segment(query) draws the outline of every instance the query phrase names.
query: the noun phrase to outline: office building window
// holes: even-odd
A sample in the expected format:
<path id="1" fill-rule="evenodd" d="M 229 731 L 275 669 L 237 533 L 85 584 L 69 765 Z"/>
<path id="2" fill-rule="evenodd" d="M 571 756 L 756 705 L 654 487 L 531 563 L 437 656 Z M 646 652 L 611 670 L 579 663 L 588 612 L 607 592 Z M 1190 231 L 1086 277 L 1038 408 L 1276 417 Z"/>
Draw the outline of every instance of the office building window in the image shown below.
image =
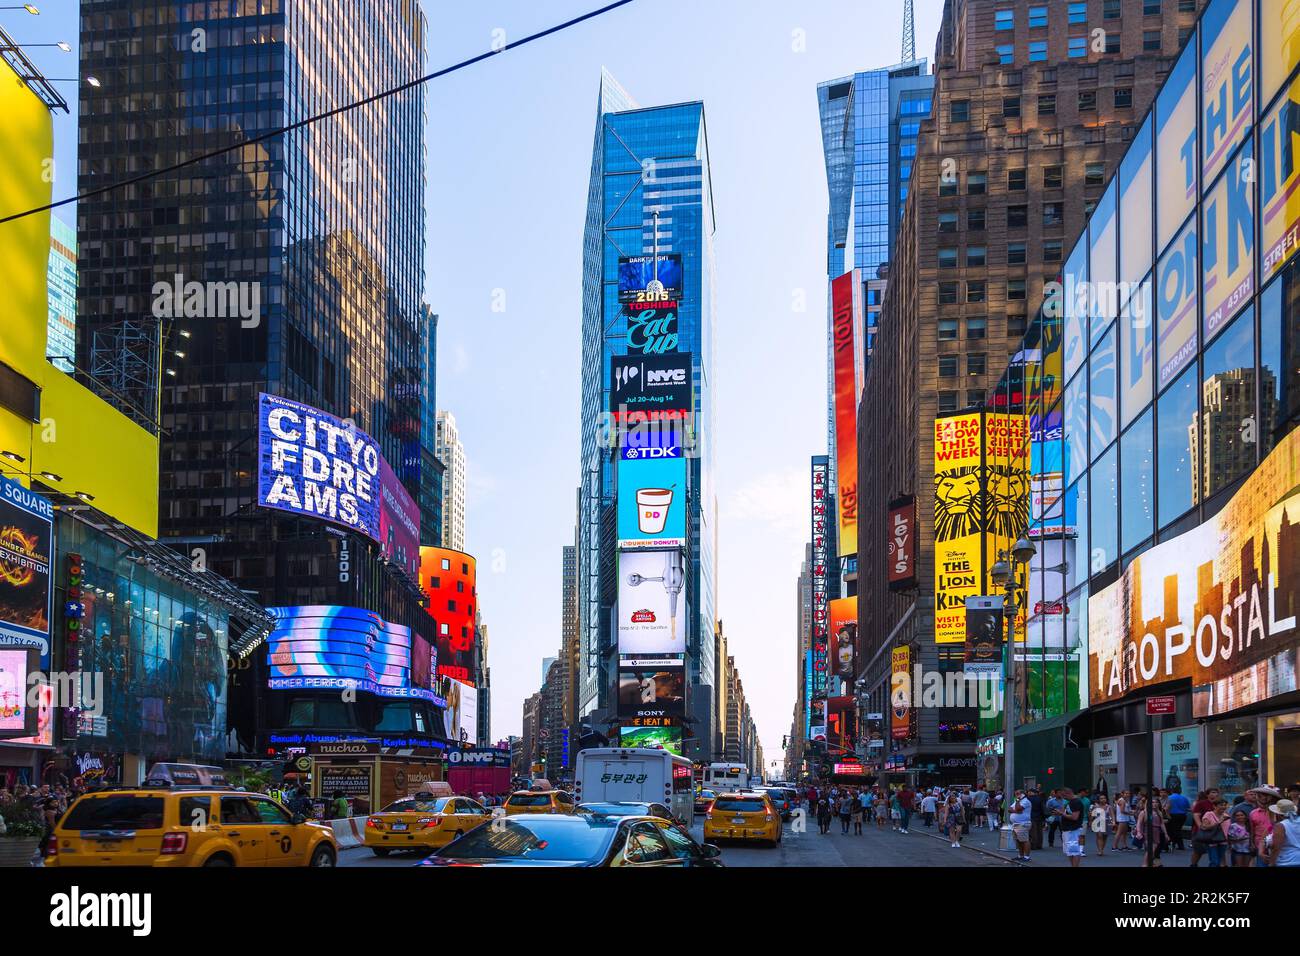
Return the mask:
<path id="1" fill-rule="evenodd" d="M 1143 7 L 1144 16 L 1160 16 L 1162 4 L 1161 0 L 1144 0 Z"/>
<path id="2" fill-rule="evenodd" d="M 1014 46 L 1011 44 L 1002 44 L 995 47 L 998 56 L 1000 64 L 1010 64 L 1014 62 Z"/>
<path id="3" fill-rule="evenodd" d="M 1007 207 L 1007 224 L 1008 228 L 1022 228 L 1027 226 L 1027 213 L 1028 207 L 1025 205 L 1011 205 Z"/>
<path id="4" fill-rule="evenodd" d="M 1028 60 L 1031 62 L 1043 62 L 1047 60 L 1047 41 L 1033 41 L 1028 44 Z"/>
<path id="5" fill-rule="evenodd" d="M 1009 279 L 1007 282 L 1007 299 L 1010 301 L 1023 301 L 1026 297 L 1026 281 L 1023 279 Z"/>
<path id="6" fill-rule="evenodd" d="M 1026 263 L 1026 251 L 1027 247 L 1024 241 L 1008 243 L 1007 261 L 1009 265 L 1021 265 Z"/>
<path id="7" fill-rule="evenodd" d="M 1105 179 L 1105 164 L 1101 162 L 1090 162 L 1085 165 L 1085 186 L 1103 186 Z"/>
<path id="8" fill-rule="evenodd" d="M 995 30 L 1014 30 L 1014 10 L 997 10 L 995 13 Z"/>
<path id="9" fill-rule="evenodd" d="M 958 282 L 954 281 L 943 281 L 938 284 L 938 304 L 955 304 L 958 300 Z"/>
<path id="10" fill-rule="evenodd" d="M 1096 111 L 1097 107 L 1097 94 L 1096 90 L 1083 90 L 1078 92 L 1078 110 L 1081 112 L 1087 112 Z"/>
<path id="11" fill-rule="evenodd" d="M 1022 191 L 1026 189 L 1027 180 L 1026 169 L 1022 168 L 1020 169 L 1009 169 L 1007 172 L 1007 191 Z"/>
<path id="12" fill-rule="evenodd" d="M 945 173 L 940 176 L 939 187 L 939 194 L 941 197 L 946 196 L 955 196 L 958 192 L 958 177 L 955 175 L 950 176 Z"/>
<path id="13" fill-rule="evenodd" d="M 969 354 L 967 357 L 967 374 L 971 376 L 981 376 L 986 374 L 987 368 L 986 355 L 981 353 L 979 354 Z"/>
<path id="14" fill-rule="evenodd" d="M 970 118 L 970 100 L 955 100 L 950 103 L 950 121 L 955 123 L 958 122 L 967 122 Z"/>
<path id="15" fill-rule="evenodd" d="M 1073 2 L 1068 5 L 1067 10 L 1068 22 L 1072 24 L 1086 24 L 1087 20 L 1087 6 L 1086 2 Z"/>
<path id="16" fill-rule="evenodd" d="M 951 412 L 956 411 L 959 407 L 959 392 L 955 391 L 940 391 L 938 395 L 938 412 Z"/>
<path id="17" fill-rule="evenodd" d="M 980 340 L 986 338 L 987 322 L 984 317 L 971 317 L 966 320 L 966 338 L 969 340 Z"/>
<path id="18" fill-rule="evenodd" d="M 1008 338 L 1019 338 L 1025 335 L 1027 331 L 1027 319 L 1025 315 L 1008 315 L 1006 320 L 1007 324 L 1007 334 Z"/>
<path id="19" fill-rule="evenodd" d="M 1103 11 L 1103 19 L 1109 20 L 1121 19 L 1122 0 L 1104 0 Z"/>
<path id="20" fill-rule="evenodd" d="M 1087 56 L 1088 37 L 1068 37 L 1067 53 L 1070 58 L 1079 58 Z"/>
<path id="21" fill-rule="evenodd" d="M 970 195 L 982 195 L 986 193 L 987 179 L 987 174 L 984 172 L 971 172 L 967 174 L 967 193 Z"/>
<path id="22" fill-rule="evenodd" d="M 1105 54 L 1119 54 L 1121 50 L 1121 35 L 1119 31 L 1111 31 L 1106 34 L 1104 50 Z"/>
<path id="23" fill-rule="evenodd" d="M 1063 241 L 1058 239 L 1053 239 L 1042 242 L 1043 262 L 1057 262 L 1061 261 L 1063 254 Z"/>
<path id="24" fill-rule="evenodd" d="M 958 213 L 955 211 L 941 212 L 938 215 L 938 233 L 953 233 L 957 232 L 958 224 Z"/>
<path id="25" fill-rule="evenodd" d="M 1040 94 L 1038 97 L 1038 106 L 1037 108 L 1039 116 L 1055 115 L 1056 111 L 1056 94 Z"/>
<path id="26" fill-rule="evenodd" d="M 1021 115 L 1021 101 L 1019 96 L 1003 97 L 1003 116 L 1006 118 L 1019 118 Z"/>
<path id="27" fill-rule="evenodd" d="M 1063 225 L 1063 203 L 1043 203 L 1043 216 L 1042 221 L 1044 226 L 1056 226 Z"/>
<path id="28" fill-rule="evenodd" d="M 1048 24 L 1048 8 L 1044 6 L 1029 7 L 1028 14 L 1028 23 L 1031 28 L 1045 28 Z"/>
<path id="29" fill-rule="evenodd" d="M 985 229 L 986 215 L 986 210 L 982 209 L 972 209 L 968 211 L 967 224 L 968 230 L 977 231 L 981 231 Z"/>
<path id="30" fill-rule="evenodd" d="M 1131 108 L 1133 104 L 1133 92 L 1132 88 L 1116 88 L 1114 91 L 1114 106 L 1117 108 Z"/>
<path id="31" fill-rule="evenodd" d="M 938 267 L 943 268 L 955 268 L 958 262 L 957 257 L 957 249 L 952 247 L 938 249 L 937 256 Z"/>
<path id="32" fill-rule="evenodd" d="M 937 334 L 939 340 L 956 340 L 958 337 L 958 319 L 951 319 L 939 318 L 937 325 Z"/>
<path id="33" fill-rule="evenodd" d="M 969 267 L 984 266 L 986 263 L 986 248 L 983 246 L 967 245 L 966 264 Z"/>
<path id="34" fill-rule="evenodd" d="M 1143 50 L 1148 52 L 1153 51 L 1159 51 L 1161 48 L 1161 34 L 1159 30 L 1149 30 L 1143 32 Z"/>
<path id="35" fill-rule="evenodd" d="M 1043 166 L 1043 187 L 1046 189 L 1060 189 L 1063 185 L 1063 167 L 1059 165 Z"/>
<path id="36" fill-rule="evenodd" d="M 971 279 L 967 281 L 967 294 L 966 301 L 972 303 L 986 301 L 986 281 L 981 279 Z"/>
<path id="37" fill-rule="evenodd" d="M 938 360 L 938 374 L 940 378 L 953 378 L 957 376 L 958 372 L 958 356 L 940 356 Z"/>

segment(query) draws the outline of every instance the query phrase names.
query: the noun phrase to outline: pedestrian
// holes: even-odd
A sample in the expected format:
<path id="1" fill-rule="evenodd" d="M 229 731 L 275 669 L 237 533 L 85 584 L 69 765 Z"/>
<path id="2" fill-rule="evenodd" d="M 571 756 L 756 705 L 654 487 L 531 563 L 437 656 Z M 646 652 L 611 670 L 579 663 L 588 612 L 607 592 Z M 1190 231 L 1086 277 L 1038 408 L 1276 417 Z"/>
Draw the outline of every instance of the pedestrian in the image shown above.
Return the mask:
<path id="1" fill-rule="evenodd" d="M 1143 804 L 1136 817 L 1136 831 L 1146 851 L 1142 866 L 1156 868 L 1163 866 L 1160 856 L 1168 841 L 1168 834 L 1164 811 L 1156 804 L 1148 815 L 1147 807 Z M 1193 843 L 1193 853 L 1196 845 L 1194 838 Z"/>
<path id="2" fill-rule="evenodd" d="M 1169 795 L 1167 801 L 1169 820 L 1170 850 L 1185 850 L 1183 831 L 1192 804 L 1180 789 L 1174 789 Z"/>
<path id="3" fill-rule="evenodd" d="M 1033 787 L 1028 792 L 1026 797 L 1030 803 L 1031 809 L 1030 843 L 1032 849 L 1042 850 L 1042 838 L 1046 815 L 1045 810 L 1045 800 L 1042 793 L 1037 787 Z"/>
<path id="4" fill-rule="evenodd" d="M 1218 790 L 1203 790 L 1198 792 L 1197 796 L 1191 807 L 1191 814 L 1192 854 L 1189 866 L 1195 867 L 1199 865 L 1200 859 L 1208 853 L 1208 847 L 1203 838 L 1198 839 L 1201 828 L 1201 817 L 1206 813 L 1212 812 L 1218 795 Z"/>
<path id="5" fill-rule="evenodd" d="M 852 804 L 851 815 L 854 835 L 862 835 L 863 820 L 866 810 L 863 802 L 861 798 L 853 800 Z"/>
<path id="6" fill-rule="evenodd" d="M 824 835 L 829 833 L 830 824 L 832 816 L 830 801 L 828 796 L 823 796 L 819 798 L 817 806 L 817 815 L 820 833 Z"/>
<path id="7" fill-rule="evenodd" d="M 990 798 L 989 804 L 988 823 L 990 831 L 994 831 L 1001 822 L 1002 807 L 1004 800 L 1003 794 L 999 788 Z"/>
<path id="8" fill-rule="evenodd" d="M 1073 868 L 1077 868 L 1084 854 L 1083 837 L 1083 828 L 1085 824 L 1084 807 L 1082 800 L 1078 798 L 1070 787 L 1063 787 L 1060 792 L 1065 805 L 1060 814 L 1060 826 L 1063 851 Z"/>
<path id="9" fill-rule="evenodd" d="M 1049 848 L 1054 848 L 1060 822 L 1060 813 L 1064 806 L 1064 801 L 1061 797 L 1058 789 L 1053 789 L 1045 802 L 1046 823 Z"/>
<path id="10" fill-rule="evenodd" d="M 928 793 L 922 798 L 921 807 L 924 825 L 927 828 L 931 828 L 935 819 L 938 802 L 936 796 L 932 793 Z"/>
<path id="11" fill-rule="evenodd" d="M 1213 869 L 1227 865 L 1227 853 L 1229 840 L 1226 832 L 1230 823 L 1227 801 L 1221 798 L 1216 800 L 1212 809 L 1199 815 L 1198 826 L 1192 837 L 1194 847 L 1209 857 L 1209 866 Z"/>
<path id="12" fill-rule="evenodd" d="M 1032 815 L 1032 808 L 1023 790 L 1016 790 L 1014 796 L 1009 805 L 1009 819 L 1017 848 L 1016 862 L 1030 862 L 1030 831 Z"/>
<path id="13" fill-rule="evenodd" d="M 909 832 L 910 819 L 913 812 L 915 800 L 915 794 L 906 783 L 898 795 L 901 814 L 900 821 L 901 825 L 900 832 L 905 834 Z"/>
<path id="14" fill-rule="evenodd" d="M 332 817 L 336 819 L 340 819 L 347 818 L 350 814 L 350 808 L 347 800 L 342 790 L 335 790 L 332 795 L 331 809 Z"/>
<path id="15" fill-rule="evenodd" d="M 1111 809 L 1104 794 L 1099 794 L 1089 811 L 1090 828 L 1095 836 L 1099 856 L 1104 856 L 1104 851 L 1111 827 Z"/>
<path id="16" fill-rule="evenodd" d="M 1127 852 L 1132 849 L 1129 844 L 1129 835 L 1133 821 L 1130 801 L 1132 796 L 1128 790 L 1121 790 L 1117 797 L 1115 805 L 1115 827 L 1114 852 Z"/>
<path id="17" fill-rule="evenodd" d="M 1252 847 L 1252 839 L 1248 811 L 1239 807 L 1230 811 L 1231 816 L 1227 831 L 1230 865 L 1234 868 L 1251 866 L 1255 856 Z"/>
<path id="18" fill-rule="evenodd" d="M 989 801 L 989 795 L 984 784 L 980 783 L 972 795 L 971 807 L 972 811 L 972 823 L 977 828 L 983 828 L 987 821 L 987 817 Z"/>
<path id="19" fill-rule="evenodd" d="M 902 806 L 899 791 L 891 791 L 890 798 L 890 814 L 893 832 L 901 832 L 902 812 Z"/>
<path id="20" fill-rule="evenodd" d="M 842 791 L 839 797 L 838 810 L 842 828 L 842 834 L 846 835 L 849 833 L 849 829 L 854 801 L 848 791 Z"/>
<path id="21" fill-rule="evenodd" d="M 1255 865 L 1261 867 L 1268 866 L 1270 858 L 1269 839 L 1273 832 L 1275 815 L 1268 809 L 1280 799 L 1280 792 L 1274 786 L 1262 785 L 1253 788 L 1257 806 L 1249 815 L 1253 844 L 1257 853 Z"/>
<path id="22" fill-rule="evenodd" d="M 878 787 L 873 794 L 873 808 L 876 824 L 878 830 L 883 830 L 887 823 L 891 818 L 892 812 L 887 794 L 882 794 Z"/>
<path id="23" fill-rule="evenodd" d="M 945 822 L 946 832 L 952 848 L 960 848 L 964 825 L 966 818 L 966 811 L 962 799 L 955 792 L 950 792 L 945 801 Z"/>
<path id="24" fill-rule="evenodd" d="M 1275 867 L 1300 867 L 1300 821 L 1297 817 L 1297 805 L 1292 799 L 1281 799 L 1268 805 L 1268 812 L 1276 818 L 1272 832 L 1272 847 L 1268 865 Z"/>

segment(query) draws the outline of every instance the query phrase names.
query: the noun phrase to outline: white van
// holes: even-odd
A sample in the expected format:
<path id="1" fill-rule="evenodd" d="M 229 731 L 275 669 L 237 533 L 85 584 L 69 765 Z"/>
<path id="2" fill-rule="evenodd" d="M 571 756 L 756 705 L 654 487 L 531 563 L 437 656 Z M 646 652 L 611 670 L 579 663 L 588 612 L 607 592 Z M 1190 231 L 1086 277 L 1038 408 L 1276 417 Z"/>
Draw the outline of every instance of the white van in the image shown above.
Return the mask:
<path id="1" fill-rule="evenodd" d="M 688 828 L 694 823 L 694 791 L 693 768 L 690 760 L 661 749 L 643 748 L 588 748 L 577 753 L 575 772 L 574 798 L 577 803 L 626 802 L 662 803 Z"/>

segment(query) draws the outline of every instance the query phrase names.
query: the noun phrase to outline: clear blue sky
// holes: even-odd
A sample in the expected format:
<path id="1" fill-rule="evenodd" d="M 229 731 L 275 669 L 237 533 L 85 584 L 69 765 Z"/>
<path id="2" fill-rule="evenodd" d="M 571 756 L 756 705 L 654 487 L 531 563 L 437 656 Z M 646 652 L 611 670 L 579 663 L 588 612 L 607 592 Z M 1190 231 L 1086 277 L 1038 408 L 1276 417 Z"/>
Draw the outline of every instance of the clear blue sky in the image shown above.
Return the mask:
<path id="1" fill-rule="evenodd" d="M 817 82 L 900 60 L 902 0 L 639 0 L 600 19 L 429 84 L 427 137 L 429 195 L 427 298 L 440 315 L 438 405 L 455 413 L 469 462 L 468 547 L 479 559 L 480 605 L 490 632 L 494 736 L 520 732 L 522 699 L 539 688 L 540 661 L 560 647 L 561 547 L 572 538 L 577 477 L 582 237 L 600 67 L 606 66 L 644 107 L 698 99 L 705 101 L 717 219 L 716 406 L 720 524 L 719 609 L 769 761 L 780 759 L 780 740 L 789 729 L 795 684 L 796 579 L 808 530 L 806 488 L 810 454 L 825 451 L 825 221 L 827 198 L 815 93 Z M 601 5 L 600 0 L 498 0 L 480 3 L 427 3 L 431 71 L 488 49 L 498 28 L 513 40 Z M 0 17 L 19 42 L 77 41 L 75 0 L 45 0 L 39 18 L 7 10 Z M 75 106 L 73 116 L 56 120 L 56 197 L 74 190 Z M 942 0 L 916 0 L 918 55 L 931 58 Z M 49 75 L 74 76 L 76 57 L 51 48 L 31 53 Z M 496 289 L 504 291 L 505 311 L 492 311 Z"/>

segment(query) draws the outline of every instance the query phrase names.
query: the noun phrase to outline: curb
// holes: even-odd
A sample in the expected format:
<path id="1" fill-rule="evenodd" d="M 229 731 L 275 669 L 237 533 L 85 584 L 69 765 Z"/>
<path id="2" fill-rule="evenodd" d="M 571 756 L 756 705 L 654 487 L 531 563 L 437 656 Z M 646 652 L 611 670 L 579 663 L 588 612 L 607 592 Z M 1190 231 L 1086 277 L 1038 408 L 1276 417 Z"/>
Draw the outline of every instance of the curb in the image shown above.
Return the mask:
<path id="1" fill-rule="evenodd" d="M 985 848 L 963 843 L 961 849 L 968 849 L 1000 861 L 1006 863 L 1019 867 L 1029 866 L 1029 864 L 1005 857 L 1001 856 L 1001 851 L 989 850 Z M 938 840 L 945 842 L 949 842 L 943 837 L 935 833 L 929 833 L 922 831 L 917 831 L 919 835 L 923 835 Z"/>

